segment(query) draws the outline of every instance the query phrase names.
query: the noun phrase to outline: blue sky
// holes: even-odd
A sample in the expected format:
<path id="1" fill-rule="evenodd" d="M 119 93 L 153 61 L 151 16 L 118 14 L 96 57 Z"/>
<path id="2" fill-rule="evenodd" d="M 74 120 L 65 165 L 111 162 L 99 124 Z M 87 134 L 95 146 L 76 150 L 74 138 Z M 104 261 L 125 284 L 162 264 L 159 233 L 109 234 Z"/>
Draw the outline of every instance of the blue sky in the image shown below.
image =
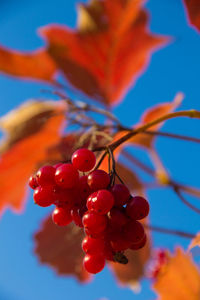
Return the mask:
<path id="1" fill-rule="evenodd" d="M 151 300 L 155 298 L 147 281 L 142 282 L 142 290 L 141 294 L 135 294 L 127 288 L 120 288 L 107 268 L 101 273 L 88 285 L 79 285 L 74 279 L 63 277 L 57 277 L 53 270 L 45 266 L 40 266 L 33 252 L 32 235 L 39 228 L 41 220 L 51 209 L 43 209 L 35 206 L 30 197 L 23 214 L 18 216 L 8 210 L 2 217 L 0 227 L 0 265 L 1 269 L 0 278 L 0 300 L 46 300 L 65 299 L 76 300 L 80 299 L 95 300 L 105 297 L 111 300 L 126 299 Z M 125 125 L 131 125 L 137 122 L 145 109 L 160 102 L 171 101 L 178 91 L 182 91 L 186 95 L 181 109 L 195 108 L 200 110 L 200 87 L 199 83 L 200 51 L 200 37 L 195 30 L 188 26 L 181 0 L 149 0 L 146 6 L 151 14 L 150 28 L 153 32 L 173 37 L 171 44 L 154 54 L 148 69 L 138 80 L 135 86 L 128 94 L 124 102 L 113 110 Z M 37 28 L 50 23 L 61 23 L 74 27 L 76 23 L 76 9 L 77 1 L 68 0 L 46 1 L 5 0 L 0 2 L 0 44 L 12 48 L 20 50 L 32 50 L 44 44 L 36 34 Z M 158 189 L 148 191 L 148 198 L 151 205 L 150 220 L 151 224 L 193 232 L 198 232 L 200 225 L 199 216 L 185 207 L 170 190 Z M 200 167 L 199 152 L 200 145 L 168 139 L 161 138 L 157 141 L 156 146 L 166 167 L 174 179 L 196 186 L 200 186 L 199 171 Z M 45 97 L 41 92 L 41 88 L 50 88 L 46 85 L 22 81 L 0 75 L 0 95 L 1 99 L 0 116 L 27 99 L 32 98 Z M 200 137 L 199 131 L 200 127 L 198 120 L 179 119 L 169 121 L 164 127 L 165 131 Z M 186 248 L 189 241 L 180 238 L 153 233 L 152 242 L 155 247 L 166 247 L 173 251 L 175 245 L 180 244 Z M 148 163 L 151 163 L 145 153 L 135 149 L 134 154 Z M 198 201 L 191 199 L 198 206 Z"/>

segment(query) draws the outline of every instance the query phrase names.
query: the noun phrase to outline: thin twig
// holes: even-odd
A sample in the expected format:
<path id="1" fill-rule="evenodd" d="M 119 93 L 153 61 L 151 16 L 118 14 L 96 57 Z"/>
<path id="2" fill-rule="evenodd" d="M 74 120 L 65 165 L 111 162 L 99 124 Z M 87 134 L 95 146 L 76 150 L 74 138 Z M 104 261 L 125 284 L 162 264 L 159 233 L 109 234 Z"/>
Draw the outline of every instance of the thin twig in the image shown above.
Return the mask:
<path id="1" fill-rule="evenodd" d="M 162 233 L 167 234 L 174 235 L 185 238 L 189 238 L 190 239 L 195 237 L 196 235 L 194 234 L 181 231 L 177 230 L 169 229 L 156 226 L 155 226 L 148 224 L 143 224 L 145 228 L 150 230 L 153 231 Z"/>
<path id="2" fill-rule="evenodd" d="M 185 193 L 190 194 L 198 198 L 200 198 L 200 190 L 197 188 L 192 187 L 178 183 L 174 181 L 171 181 L 172 185 L 174 185 L 175 184 L 178 188 L 179 190 L 183 190 Z"/>
<path id="3" fill-rule="evenodd" d="M 134 136 L 140 133 L 142 133 L 153 126 L 163 122 L 170 119 L 178 117 L 185 117 L 196 118 L 200 118 L 200 111 L 194 110 L 189 110 L 187 111 L 182 111 L 170 113 L 163 116 L 146 124 L 134 129 L 130 132 L 129 132 L 119 139 L 108 146 L 111 148 L 112 152 L 113 151 L 122 144 L 127 141 Z M 105 150 L 105 147 L 99 147 L 99 148 L 95 150 L 98 151 Z"/>
<path id="4" fill-rule="evenodd" d="M 122 149 L 121 153 L 127 160 L 128 158 L 129 163 L 131 163 L 139 168 L 151 176 L 155 178 L 156 178 L 156 174 L 154 170 L 135 157 L 130 154 L 126 149 Z M 200 198 L 200 189 L 193 187 L 188 186 L 183 184 L 181 184 L 171 179 L 169 179 L 168 186 L 172 187 L 176 186 L 181 190 L 188 194 L 192 195 L 198 198 Z M 150 184 L 149 188 L 156 187 L 164 187 L 166 186 L 159 183 L 160 182 L 156 182 L 151 186 Z"/>
<path id="5" fill-rule="evenodd" d="M 166 132 L 154 131 L 144 131 L 145 134 L 151 135 L 155 135 L 159 136 L 172 138 L 177 139 L 183 140 L 185 141 L 189 141 L 193 142 L 200 143 L 200 138 L 191 137 L 183 135 L 175 134 Z"/>
<path id="6" fill-rule="evenodd" d="M 197 213 L 200 214 L 200 209 L 191 204 L 190 202 L 186 200 L 184 196 L 182 194 L 179 188 L 179 186 L 178 188 L 175 184 L 174 186 L 172 186 L 174 191 L 182 202 L 191 209 Z"/>

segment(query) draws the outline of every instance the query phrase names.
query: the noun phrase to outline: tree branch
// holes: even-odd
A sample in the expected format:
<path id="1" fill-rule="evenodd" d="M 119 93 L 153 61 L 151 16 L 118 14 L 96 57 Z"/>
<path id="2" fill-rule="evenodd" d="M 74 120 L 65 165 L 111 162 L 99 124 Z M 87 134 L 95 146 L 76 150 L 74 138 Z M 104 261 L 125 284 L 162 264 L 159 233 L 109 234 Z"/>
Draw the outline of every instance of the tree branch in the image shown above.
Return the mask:
<path id="1" fill-rule="evenodd" d="M 181 231 L 177 230 L 169 229 L 156 226 L 155 226 L 148 224 L 143 224 L 144 227 L 149 230 L 157 232 L 166 234 L 180 236 L 178 237 L 188 238 L 190 239 L 195 237 L 196 235 L 194 234 Z"/>

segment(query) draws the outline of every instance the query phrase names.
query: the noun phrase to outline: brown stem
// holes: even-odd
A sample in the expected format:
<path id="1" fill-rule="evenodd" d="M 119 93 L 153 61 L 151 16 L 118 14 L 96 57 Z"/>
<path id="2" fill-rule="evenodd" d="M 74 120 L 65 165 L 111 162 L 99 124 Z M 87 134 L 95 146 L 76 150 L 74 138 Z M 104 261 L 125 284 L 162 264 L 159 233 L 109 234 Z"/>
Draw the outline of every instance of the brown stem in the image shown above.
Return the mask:
<path id="1" fill-rule="evenodd" d="M 116 141 L 109 145 L 110 149 L 113 151 L 122 144 L 127 141 L 134 136 L 145 131 L 153 126 L 163 122 L 164 121 L 174 118 L 179 117 L 183 117 L 200 118 L 200 111 L 193 110 L 190 110 L 186 111 L 182 111 L 170 113 L 163 116 L 144 125 L 132 130 L 133 131 L 129 132 L 122 137 Z M 95 151 L 100 151 L 105 150 L 105 147 L 100 147 L 94 150 Z"/>
<path id="2" fill-rule="evenodd" d="M 137 128 L 131 132 L 128 133 L 124 136 L 115 142 L 110 145 L 110 146 L 113 151 L 119 146 L 123 143 L 125 142 L 135 135 L 139 133 L 143 132 L 149 128 L 162 122 L 176 117 L 187 117 L 196 118 L 200 118 L 200 111 L 192 110 L 188 110 L 190 111 L 182 111 L 170 113 L 157 119 L 146 124 L 138 128 Z"/>
<path id="3" fill-rule="evenodd" d="M 191 209 L 197 213 L 200 214 L 200 209 L 191 204 L 190 202 L 186 200 L 184 196 L 182 194 L 179 187 L 175 185 L 173 186 L 172 186 L 174 191 L 182 202 Z"/>
<path id="4" fill-rule="evenodd" d="M 200 143 L 200 138 L 190 137 L 182 135 L 170 133 L 157 131 L 144 131 L 145 134 L 151 135 L 155 135 L 160 136 L 173 138 L 182 140 L 187 141 L 189 141 L 193 142 Z"/>
<path id="5" fill-rule="evenodd" d="M 107 110 L 105 110 L 101 108 L 91 105 L 88 104 L 84 102 L 80 101 L 77 101 L 73 104 L 78 108 L 84 111 L 88 111 L 97 113 L 105 116 L 109 119 L 117 123 L 118 124 L 120 124 L 119 120 L 110 112 Z"/>
<path id="6" fill-rule="evenodd" d="M 125 149 L 124 148 L 121 152 L 124 157 L 131 163 L 139 168 L 148 174 L 154 177 L 155 179 L 156 175 L 156 174 L 154 170 L 148 166 L 138 159 L 133 156 Z M 182 184 L 179 183 L 171 179 L 170 178 L 168 185 L 169 186 L 173 188 L 175 186 L 176 186 L 181 190 L 188 194 L 192 195 L 198 198 L 200 198 L 200 190 L 197 188 L 192 187 Z M 149 188 L 154 187 L 165 187 L 158 182 L 156 182 L 150 185 L 149 184 Z M 148 188 L 148 185 L 147 186 Z"/>
<path id="7" fill-rule="evenodd" d="M 151 225 L 149 224 L 144 224 L 144 226 L 145 228 L 150 230 L 153 231 L 162 233 L 167 234 L 179 236 L 184 238 L 188 238 L 190 239 L 195 237 L 196 235 L 191 233 L 187 233 L 182 231 L 170 229 L 160 227 Z"/>
<path id="8" fill-rule="evenodd" d="M 198 198 L 200 198 L 200 190 L 196 188 L 181 184 L 174 181 L 171 181 L 171 182 L 174 187 L 175 184 L 178 188 L 178 189 L 183 191 L 188 194 L 190 194 Z"/>

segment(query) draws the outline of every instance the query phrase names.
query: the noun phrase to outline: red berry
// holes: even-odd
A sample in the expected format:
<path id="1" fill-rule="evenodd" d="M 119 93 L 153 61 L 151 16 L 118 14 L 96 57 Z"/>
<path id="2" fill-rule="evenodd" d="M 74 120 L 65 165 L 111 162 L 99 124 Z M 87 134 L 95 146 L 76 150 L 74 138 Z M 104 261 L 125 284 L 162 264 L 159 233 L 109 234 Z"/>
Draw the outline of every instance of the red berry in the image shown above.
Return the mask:
<path id="1" fill-rule="evenodd" d="M 56 184 L 61 187 L 64 188 L 69 189 L 75 187 L 77 184 L 79 179 L 79 175 L 78 171 L 74 168 L 72 164 L 68 163 L 64 164 L 63 164 L 56 169 L 55 178 Z"/>
<path id="2" fill-rule="evenodd" d="M 130 240 L 127 239 L 126 236 L 124 236 L 121 232 L 117 232 L 111 236 L 111 245 L 113 250 L 118 252 L 119 251 L 123 251 L 127 250 L 130 246 L 131 244 Z"/>
<path id="3" fill-rule="evenodd" d="M 55 168 L 56 169 L 62 165 L 64 163 L 58 163 L 52 166 Z"/>
<path id="4" fill-rule="evenodd" d="M 33 176 L 32 175 L 29 179 L 29 184 L 30 188 L 34 189 L 39 186 L 38 185 L 36 178 Z"/>
<path id="5" fill-rule="evenodd" d="M 144 229 L 144 228 L 140 222 L 132 220 L 130 220 L 123 228 L 124 235 L 127 237 L 125 238 L 131 242 L 131 244 L 132 244 L 140 242 L 144 237 L 145 234 Z"/>
<path id="6" fill-rule="evenodd" d="M 121 184 L 115 184 L 111 189 L 111 191 L 114 197 L 115 201 L 115 202 L 114 206 L 121 207 L 127 203 L 129 199 L 130 195 L 130 193 L 128 189 L 125 185 Z"/>
<path id="7" fill-rule="evenodd" d="M 42 207 L 46 207 L 52 205 L 54 203 L 55 199 L 54 188 L 56 187 L 52 186 L 46 186 L 42 187 L 40 186 L 36 188 L 33 195 L 34 201 L 36 204 Z"/>
<path id="8" fill-rule="evenodd" d="M 106 216 L 97 214 L 93 212 L 86 212 L 83 217 L 82 221 L 85 228 L 86 229 L 92 234 L 90 235 L 95 234 L 93 235 L 97 234 L 97 235 L 101 233 L 106 229 L 107 225 L 107 218 Z"/>
<path id="9" fill-rule="evenodd" d="M 72 219 L 77 226 L 82 227 L 83 227 L 82 218 L 84 214 L 87 210 L 87 208 L 85 207 L 80 207 L 82 208 L 76 207 L 74 207 L 73 209 L 72 207 L 71 214 Z"/>
<path id="10" fill-rule="evenodd" d="M 53 184 L 55 183 L 54 179 L 55 173 L 55 168 L 53 166 L 47 165 L 39 169 L 37 173 L 36 172 L 36 177 L 38 184 L 39 185 L 43 186 L 46 185 Z"/>
<path id="11" fill-rule="evenodd" d="M 137 197 L 134 197 L 129 201 L 127 205 L 126 210 L 127 215 L 131 217 L 134 220 L 140 220 L 144 218 L 148 215 L 149 211 L 149 204 L 146 200 L 146 199 L 140 196 L 135 196 Z"/>
<path id="12" fill-rule="evenodd" d="M 92 254 L 103 254 L 105 245 L 105 243 L 104 239 L 97 238 L 97 239 L 87 236 L 83 239 L 82 244 L 82 248 L 85 253 Z"/>
<path id="13" fill-rule="evenodd" d="M 107 190 L 99 190 L 99 191 L 92 194 L 88 199 L 88 206 L 87 204 L 88 209 L 93 211 L 97 213 L 98 214 L 104 215 L 108 213 L 113 206 L 114 202 L 114 199 L 111 193 Z"/>
<path id="14" fill-rule="evenodd" d="M 96 163 L 96 158 L 93 152 L 88 149 L 84 148 L 80 149 L 79 149 L 73 153 L 72 158 L 72 163 L 74 167 L 78 170 L 83 172 L 87 172 L 93 169 Z"/>
<path id="15" fill-rule="evenodd" d="M 110 182 L 110 178 L 109 174 L 102 170 L 98 170 L 100 169 L 96 170 L 95 170 L 88 175 L 88 184 L 91 189 L 91 190 L 96 191 L 100 189 L 106 189 L 108 186 Z"/>
<path id="16" fill-rule="evenodd" d="M 105 231 L 97 232 L 92 228 L 86 228 L 85 226 L 84 231 L 86 235 L 91 237 L 92 238 L 96 239 L 101 238 L 102 240 L 105 236 Z"/>
<path id="17" fill-rule="evenodd" d="M 54 191 L 55 195 L 55 199 L 54 204 L 56 204 L 58 206 L 62 206 L 64 205 L 69 207 L 69 208 L 73 207 L 74 204 L 76 199 L 76 190 L 74 189 L 63 189 L 57 186 Z"/>
<path id="18" fill-rule="evenodd" d="M 87 176 L 83 176 L 79 178 L 79 181 L 77 187 L 78 192 L 81 199 L 81 200 L 85 200 L 86 203 L 86 200 L 91 193 L 91 190 L 87 182 Z"/>
<path id="19" fill-rule="evenodd" d="M 105 265 L 105 257 L 103 255 L 99 254 L 94 255 L 88 254 L 84 257 L 83 262 L 84 268 L 85 268 L 87 272 L 94 274 L 98 273 L 103 270 L 103 269 Z"/>
<path id="20" fill-rule="evenodd" d="M 95 192 L 91 194 L 87 199 L 87 203 L 86 204 L 89 211 L 92 211 L 93 209 L 93 199 L 95 199 L 97 195 L 97 192 Z"/>
<path id="21" fill-rule="evenodd" d="M 121 209 L 117 207 L 113 207 L 108 214 L 109 224 L 112 227 L 116 228 L 120 228 L 126 224 L 129 220 L 125 213 L 124 209 L 125 208 Z"/>
<path id="22" fill-rule="evenodd" d="M 52 218 L 54 223 L 59 226 L 65 226 L 69 224 L 72 220 L 71 216 L 70 211 L 68 208 L 62 207 L 56 207 L 53 212 L 52 214 Z"/>
<path id="23" fill-rule="evenodd" d="M 110 244 L 110 242 L 106 242 L 105 244 L 104 253 L 106 260 L 113 261 L 114 261 L 114 255 L 115 253 Z"/>
<path id="24" fill-rule="evenodd" d="M 156 253 L 157 258 L 160 264 L 162 264 L 166 262 L 167 258 L 167 253 L 165 249 L 159 249 Z"/>
<path id="25" fill-rule="evenodd" d="M 130 249 L 134 250 L 138 250 L 144 247 L 146 244 L 147 239 L 146 234 L 145 234 L 142 240 L 137 243 L 131 244 Z"/>

